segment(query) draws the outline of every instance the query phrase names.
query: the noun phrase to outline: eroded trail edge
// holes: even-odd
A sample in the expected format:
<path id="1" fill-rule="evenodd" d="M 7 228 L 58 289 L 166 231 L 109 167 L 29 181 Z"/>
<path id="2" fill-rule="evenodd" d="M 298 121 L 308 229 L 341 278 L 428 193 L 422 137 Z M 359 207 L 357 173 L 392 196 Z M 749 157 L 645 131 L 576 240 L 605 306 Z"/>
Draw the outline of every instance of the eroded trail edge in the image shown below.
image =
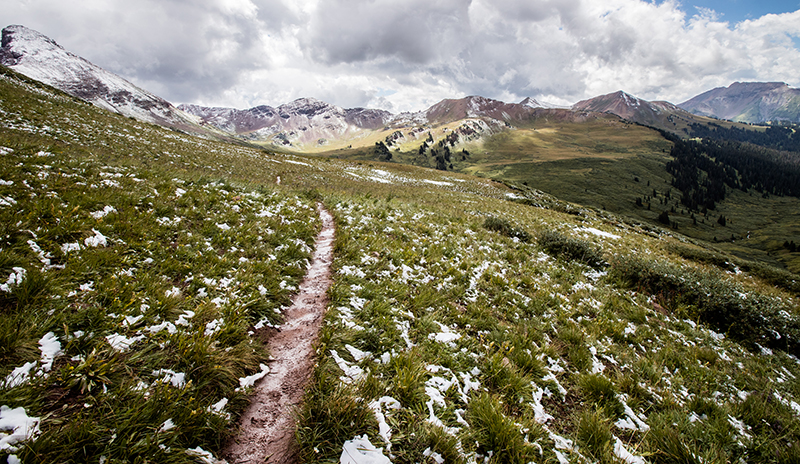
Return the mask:
<path id="1" fill-rule="evenodd" d="M 256 385 L 250 404 L 240 419 L 239 434 L 230 441 L 222 453 L 229 464 L 257 463 L 292 463 L 296 461 L 296 450 L 294 446 L 294 436 L 295 426 L 293 414 L 294 409 L 301 401 L 305 388 L 312 373 L 315 355 L 313 347 L 318 336 L 327 302 L 327 291 L 331 284 L 331 270 L 334 234 L 334 217 L 319 203 L 318 208 L 323 227 L 317 238 L 311 264 L 291 307 L 284 312 L 285 322 L 267 343 L 273 360 L 269 363 L 270 373 Z"/>

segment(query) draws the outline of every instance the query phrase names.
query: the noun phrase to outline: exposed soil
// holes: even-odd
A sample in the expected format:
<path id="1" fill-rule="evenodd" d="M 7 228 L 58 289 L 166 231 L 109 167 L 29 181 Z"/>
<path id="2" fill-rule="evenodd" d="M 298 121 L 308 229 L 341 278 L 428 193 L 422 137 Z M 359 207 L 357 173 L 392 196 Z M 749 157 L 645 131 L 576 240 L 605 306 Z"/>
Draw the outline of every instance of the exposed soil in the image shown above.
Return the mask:
<path id="1" fill-rule="evenodd" d="M 299 405 L 313 369 L 314 355 L 313 346 L 318 336 L 327 302 L 327 291 L 331 284 L 330 270 L 334 236 L 334 224 L 332 216 L 322 205 L 318 205 L 323 227 L 316 239 L 316 245 L 311 265 L 290 308 L 285 313 L 285 322 L 268 342 L 269 351 L 274 359 L 269 363 L 270 373 L 255 385 L 251 403 L 241 417 L 239 433 L 227 444 L 222 456 L 231 464 L 256 463 L 296 463 L 297 453 L 294 441 L 295 424 L 293 415 L 295 407 Z"/>

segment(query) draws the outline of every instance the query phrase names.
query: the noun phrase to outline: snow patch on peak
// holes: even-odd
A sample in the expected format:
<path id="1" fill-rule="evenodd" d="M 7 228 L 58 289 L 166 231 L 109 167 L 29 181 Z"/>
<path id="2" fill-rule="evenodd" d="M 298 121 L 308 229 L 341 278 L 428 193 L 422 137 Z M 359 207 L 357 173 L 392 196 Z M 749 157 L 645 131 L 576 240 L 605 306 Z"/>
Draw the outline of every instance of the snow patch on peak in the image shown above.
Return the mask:
<path id="1" fill-rule="evenodd" d="M 19 25 L 5 27 L 2 32 L 2 48 L 0 48 L 0 63 L 28 77 L 59 89 L 69 94 L 93 104 L 101 108 L 143 121 L 183 129 L 197 128 L 192 117 L 176 108 L 165 100 L 136 86 L 128 81 L 66 50 L 51 39 L 36 31 Z"/>

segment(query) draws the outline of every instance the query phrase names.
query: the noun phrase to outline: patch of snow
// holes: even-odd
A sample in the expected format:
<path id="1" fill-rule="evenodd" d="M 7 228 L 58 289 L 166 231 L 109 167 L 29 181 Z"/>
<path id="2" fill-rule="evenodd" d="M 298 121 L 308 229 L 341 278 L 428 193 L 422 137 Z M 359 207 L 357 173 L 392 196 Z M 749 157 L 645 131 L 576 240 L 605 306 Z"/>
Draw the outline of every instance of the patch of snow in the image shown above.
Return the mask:
<path id="1" fill-rule="evenodd" d="M 367 351 L 363 351 L 356 348 L 349 344 L 346 344 L 345 347 L 350 353 L 357 362 L 359 362 L 368 357 L 372 356 L 372 353 Z"/>
<path id="2" fill-rule="evenodd" d="M 534 386 L 536 389 L 533 394 L 533 398 L 534 402 L 530 404 L 534 410 L 534 418 L 536 422 L 540 424 L 544 424 L 555 417 L 545 412 L 543 405 L 541 403 L 542 398 L 545 394 L 549 396 L 550 392 L 549 389 L 542 389 L 534 384 Z"/>
<path id="3" fill-rule="evenodd" d="M 6 378 L 4 382 L 5 388 L 13 388 L 17 386 L 21 385 L 28 379 L 30 375 L 30 371 L 35 367 L 36 363 L 34 362 L 27 362 L 22 366 L 15 368 Z"/>
<path id="4" fill-rule="evenodd" d="M 178 388 L 182 388 L 185 384 L 185 373 L 179 373 L 169 369 L 161 369 L 152 371 L 152 375 L 157 377 L 162 376 L 159 380 L 164 383 L 171 383 L 174 387 Z"/>
<path id="5" fill-rule="evenodd" d="M 340 464 L 391 464 L 391 461 L 383 454 L 381 450 L 375 447 L 369 440 L 368 436 L 365 434 L 360 437 L 356 436 L 354 439 L 346 441 L 343 445 L 343 450 L 340 459 Z"/>
<path id="6" fill-rule="evenodd" d="M 204 450 L 199 446 L 193 449 L 186 449 L 186 454 L 192 457 L 200 459 L 201 462 L 205 464 L 222 464 L 226 461 L 217 460 L 212 453 Z"/>
<path id="7" fill-rule="evenodd" d="M 74 251 L 80 251 L 81 248 L 79 243 L 75 242 L 73 243 L 68 243 L 62 244 L 61 249 L 62 253 L 66 255 L 67 254 Z"/>
<path id="8" fill-rule="evenodd" d="M 438 453 L 433 451 L 429 448 L 428 448 L 424 451 L 423 452 L 423 456 L 428 457 L 432 459 L 438 464 L 442 464 L 446 461 L 445 460 L 442 455 Z"/>
<path id="9" fill-rule="evenodd" d="M 449 182 L 441 181 L 437 181 L 426 179 L 421 179 L 422 182 L 440 186 L 452 186 L 453 184 Z"/>
<path id="10" fill-rule="evenodd" d="M 103 209 L 98 211 L 92 212 L 89 214 L 95 219 L 100 219 L 106 216 L 111 213 L 115 213 L 118 211 L 112 206 L 108 206 L 108 205 L 103 208 Z"/>
<path id="11" fill-rule="evenodd" d="M 61 344 L 53 332 L 48 332 L 39 340 L 38 344 L 40 345 L 42 369 L 46 372 L 50 371 L 55 358 L 63 353 L 61 350 Z"/>
<path id="12" fill-rule="evenodd" d="M 34 439 L 39 433 L 39 425 L 40 419 L 37 417 L 29 417 L 23 407 L 11 408 L 6 405 L 0 406 L 0 440 L 0 450 L 16 452 L 15 444 L 28 440 Z"/>
<path id="13" fill-rule="evenodd" d="M 228 398 L 222 398 L 221 400 L 210 406 L 210 410 L 218 414 L 222 414 L 223 409 L 224 409 L 228 402 Z"/>
<path id="14" fill-rule="evenodd" d="M 383 439 L 386 444 L 387 451 L 389 451 L 391 447 L 391 430 L 382 411 L 382 405 L 384 404 L 391 409 L 400 409 L 401 407 L 400 402 L 391 397 L 385 396 L 378 400 L 371 402 L 369 405 L 373 412 L 379 425 L 379 434 Z"/>
<path id="15" fill-rule="evenodd" d="M 331 350 L 330 353 L 340 369 L 344 372 L 345 376 L 339 378 L 345 383 L 350 383 L 358 380 L 365 374 L 361 367 L 352 364 L 341 358 L 336 350 Z"/>
<path id="16" fill-rule="evenodd" d="M 105 337 L 106 339 L 113 349 L 120 351 L 125 351 L 132 345 L 139 341 L 144 339 L 145 337 L 142 335 L 134 337 L 127 337 L 123 335 L 119 334 L 113 334 Z"/>
<path id="17" fill-rule="evenodd" d="M 624 444 L 618 437 L 614 436 L 615 441 L 613 451 L 615 456 L 627 464 L 647 464 L 647 462 L 644 458 L 640 456 L 636 456 L 632 454 L 625 448 Z"/>
<path id="18" fill-rule="evenodd" d="M 107 238 L 103 234 L 96 230 L 92 229 L 95 235 L 91 237 L 87 237 L 84 241 L 84 244 L 89 247 L 106 247 L 108 243 Z"/>
<path id="19" fill-rule="evenodd" d="M 26 269 L 19 267 L 13 267 L 12 270 L 13 271 L 9 276 L 5 284 L 0 284 L 0 290 L 6 293 L 10 293 L 12 288 L 20 284 L 24 279 L 27 272 Z"/>
<path id="20" fill-rule="evenodd" d="M 168 419 L 163 423 L 159 429 L 159 433 L 162 433 L 167 431 L 175 427 L 175 425 L 171 418 L 169 419 Z"/>
<path id="21" fill-rule="evenodd" d="M 261 371 L 253 375 L 244 377 L 239 379 L 240 388 L 245 388 L 252 387 L 255 383 L 257 381 L 269 374 L 270 370 L 268 366 L 264 364 L 260 364 Z"/>
<path id="22" fill-rule="evenodd" d="M 622 238 L 620 236 L 613 234 L 594 228 L 584 227 L 586 228 L 579 228 L 575 231 L 581 232 L 585 232 L 593 234 L 602 237 L 614 239 Z"/>

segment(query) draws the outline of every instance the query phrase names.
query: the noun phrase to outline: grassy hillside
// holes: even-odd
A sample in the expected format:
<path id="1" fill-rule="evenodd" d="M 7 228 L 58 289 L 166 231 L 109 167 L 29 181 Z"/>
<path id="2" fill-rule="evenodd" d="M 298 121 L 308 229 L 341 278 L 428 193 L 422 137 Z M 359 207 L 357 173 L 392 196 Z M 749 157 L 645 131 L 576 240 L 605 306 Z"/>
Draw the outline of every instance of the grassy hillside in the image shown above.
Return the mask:
<path id="1" fill-rule="evenodd" d="M 204 140 L 109 114 L 4 70 L 0 79 L 0 384 L 0 459 L 28 462 L 213 462 L 247 400 L 248 387 L 269 357 L 263 343 L 302 277 L 318 225 L 315 203 L 321 201 L 336 215 L 335 275 L 313 380 L 299 414 L 298 439 L 306 462 L 336 462 L 347 444 L 362 436 L 395 462 L 732 462 L 797 462 L 800 448 L 800 326 L 796 293 L 785 275 L 726 263 L 723 255 L 694 244 L 680 234 L 567 203 L 535 190 L 513 190 L 490 180 L 397 164 L 292 156 Z M 22 417 L 37 418 L 27 430 L 7 425 Z M 640 163 L 657 163 L 657 149 Z"/>
<path id="2" fill-rule="evenodd" d="M 707 214 L 694 213 L 680 204 L 680 192 L 671 185 L 672 177 L 666 170 L 671 144 L 655 131 L 638 125 L 627 124 L 610 115 L 579 122 L 539 120 L 531 127 L 504 131 L 449 148 L 452 154 L 445 166 L 450 170 L 515 184 L 520 187 L 540 190 L 564 200 L 657 224 L 659 216 L 666 210 L 670 218 L 668 225 L 675 231 L 713 244 L 720 250 L 743 259 L 756 260 L 800 274 L 800 254 L 785 247 L 786 242 L 800 243 L 800 200 L 793 197 L 763 196 L 757 192 L 729 191 L 728 197 Z M 437 163 L 430 150 L 421 156 L 417 150 L 420 141 L 415 145 L 407 143 L 398 146 L 399 151 L 393 151 L 392 162 L 435 168 Z M 326 153 L 330 156 L 367 161 L 377 159 L 373 148 L 367 147 Z M 459 125 L 429 129 L 435 146 Z M 719 224 L 720 215 L 726 217 L 726 225 Z M 733 123 L 720 123 L 726 128 Z"/>

